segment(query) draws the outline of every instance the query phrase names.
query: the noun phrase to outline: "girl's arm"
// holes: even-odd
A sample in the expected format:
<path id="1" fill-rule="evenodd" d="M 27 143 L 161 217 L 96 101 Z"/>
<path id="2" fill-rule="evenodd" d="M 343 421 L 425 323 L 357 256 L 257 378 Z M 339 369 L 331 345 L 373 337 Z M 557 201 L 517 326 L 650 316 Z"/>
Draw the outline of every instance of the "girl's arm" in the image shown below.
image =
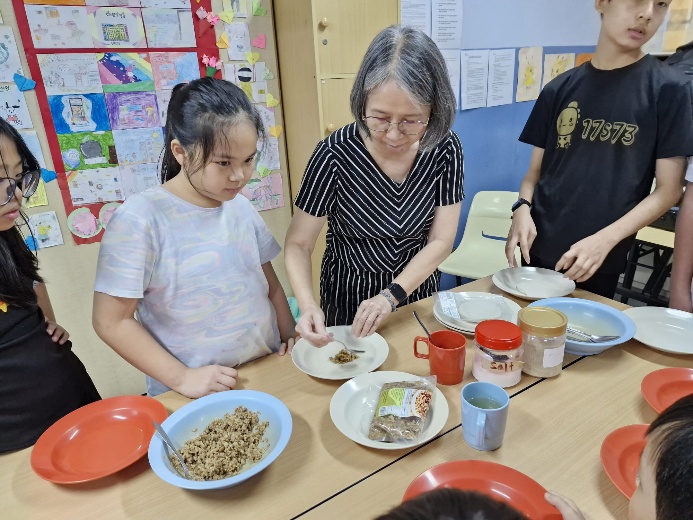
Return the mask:
<path id="1" fill-rule="evenodd" d="M 318 236 L 328 217 L 316 217 L 296 207 L 285 239 L 285 263 L 292 288 L 297 299 L 301 314 L 296 329 L 300 336 L 316 346 L 325 346 L 333 340 L 325 327 L 324 314 L 314 297 L 312 281 L 312 266 L 311 257 Z"/>
<path id="2" fill-rule="evenodd" d="M 141 371 L 187 397 L 196 398 L 215 392 L 224 391 L 236 386 L 237 371 L 229 367 L 214 365 L 191 369 L 182 363 L 163 348 L 141 325 L 134 317 L 135 311 L 138 303 L 137 299 L 116 297 L 95 291 L 93 307 L 93 325 L 97 335 L 123 358 Z"/>
<path id="3" fill-rule="evenodd" d="M 287 298 L 270 261 L 261 266 L 269 285 L 269 289 L 268 296 L 275 310 L 280 336 L 282 343 L 279 351 L 279 355 L 290 354 L 293 348 L 295 333 L 295 322 L 290 310 Z"/>
<path id="4" fill-rule="evenodd" d="M 61 326 L 56 323 L 55 316 L 45 283 L 38 283 L 34 288 L 37 298 L 38 305 L 43 313 L 46 320 L 46 328 L 47 332 L 51 337 L 52 341 L 62 345 L 69 339 L 69 333 Z"/>
<path id="5" fill-rule="evenodd" d="M 392 281 L 398 284 L 409 294 L 421 285 L 451 253 L 458 225 L 461 207 L 461 203 L 435 207 L 433 222 L 429 231 L 427 244 L 411 260 L 400 274 Z M 381 295 L 377 295 L 360 303 L 352 325 L 352 333 L 357 337 L 364 337 L 372 334 L 391 312 L 391 306 L 386 297 Z"/>

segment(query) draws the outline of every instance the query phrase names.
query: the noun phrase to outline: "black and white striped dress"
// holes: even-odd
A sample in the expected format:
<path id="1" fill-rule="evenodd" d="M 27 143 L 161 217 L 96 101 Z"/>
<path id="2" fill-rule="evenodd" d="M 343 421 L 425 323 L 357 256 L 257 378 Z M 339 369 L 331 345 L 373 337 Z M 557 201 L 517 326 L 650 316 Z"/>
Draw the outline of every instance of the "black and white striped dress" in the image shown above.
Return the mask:
<path id="1" fill-rule="evenodd" d="M 308 164 L 295 203 L 297 207 L 311 215 L 319 217 L 327 215 L 327 248 L 322 262 L 320 283 L 321 305 L 328 326 L 351 324 L 360 303 L 376 295 L 404 270 L 410 260 L 426 245 L 436 206 L 456 204 L 463 199 L 463 155 L 460 140 L 454 132 L 430 152 L 418 153 L 410 172 L 402 183 L 395 182 L 382 172 L 368 151 L 354 123 L 338 130 L 319 143 Z M 439 288 L 440 274 L 437 270 L 411 293 L 406 304 L 429 296 Z M 450 226 L 457 226 L 458 222 L 449 222 Z"/>

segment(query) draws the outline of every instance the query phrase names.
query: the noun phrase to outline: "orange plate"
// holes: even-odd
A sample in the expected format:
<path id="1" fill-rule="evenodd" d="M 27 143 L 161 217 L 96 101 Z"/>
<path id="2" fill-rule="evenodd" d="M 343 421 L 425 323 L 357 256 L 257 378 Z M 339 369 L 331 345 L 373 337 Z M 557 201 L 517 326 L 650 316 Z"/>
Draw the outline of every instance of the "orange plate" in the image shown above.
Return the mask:
<path id="1" fill-rule="evenodd" d="M 646 441 L 645 436 L 648 424 L 636 424 L 619 428 L 610 433 L 604 440 L 601 447 L 601 461 L 607 475 L 616 487 L 630 500 L 636 488 L 636 478 L 642 452 Z"/>
<path id="2" fill-rule="evenodd" d="M 663 412 L 667 408 L 682 397 L 693 394 L 693 368 L 665 368 L 650 373 L 645 376 L 642 381 L 641 388 L 642 393 L 647 402 L 659 413 Z"/>
<path id="3" fill-rule="evenodd" d="M 406 501 L 428 491 L 439 488 L 456 488 L 464 490 L 474 490 L 485 494 L 497 500 L 507 502 L 519 510 L 530 520 L 558 520 L 563 519 L 558 510 L 548 503 L 544 497 L 546 490 L 534 480 L 515 469 L 496 463 L 478 460 L 461 460 L 443 463 L 433 467 L 418 476 L 408 487 L 403 498 Z"/>
<path id="4" fill-rule="evenodd" d="M 44 432 L 35 444 L 31 454 L 31 465 L 36 474 L 48 481 L 63 484 L 70 484 L 90 481 L 110 475 L 130 465 L 146 454 L 150 440 L 154 432 L 153 421 L 162 422 L 168 415 L 164 405 L 153 398 L 141 396 L 119 396 L 98 401 L 82 407 L 63 417 Z"/>

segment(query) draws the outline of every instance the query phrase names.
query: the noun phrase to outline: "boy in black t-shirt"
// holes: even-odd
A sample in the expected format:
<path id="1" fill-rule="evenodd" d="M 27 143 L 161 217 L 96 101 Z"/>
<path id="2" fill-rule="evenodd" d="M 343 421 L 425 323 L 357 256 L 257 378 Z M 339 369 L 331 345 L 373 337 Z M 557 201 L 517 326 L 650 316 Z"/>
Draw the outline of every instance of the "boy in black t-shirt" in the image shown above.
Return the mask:
<path id="1" fill-rule="evenodd" d="M 679 72 L 640 50 L 661 25 L 671 0 L 595 0 L 595 7 L 603 19 L 594 59 L 562 74 L 544 87 L 520 137 L 521 141 L 534 146 L 528 170 L 521 184 L 518 202 L 513 207 L 513 221 L 506 246 L 506 255 L 511 266 L 515 266 L 514 249 L 519 243 L 525 264 L 562 271 L 580 287 L 612 298 L 636 232 L 653 221 L 674 205 L 680 197 L 686 155 L 693 155 L 693 106 L 690 88 L 684 86 Z M 655 191 L 650 192 L 654 176 L 657 180 Z"/>

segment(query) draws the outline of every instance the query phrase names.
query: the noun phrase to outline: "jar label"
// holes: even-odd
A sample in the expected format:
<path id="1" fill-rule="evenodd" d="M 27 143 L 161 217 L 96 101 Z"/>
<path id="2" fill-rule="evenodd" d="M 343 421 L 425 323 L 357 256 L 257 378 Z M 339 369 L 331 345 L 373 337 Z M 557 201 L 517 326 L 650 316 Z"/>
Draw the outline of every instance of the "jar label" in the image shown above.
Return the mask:
<path id="1" fill-rule="evenodd" d="M 562 364 L 564 357 L 565 343 L 559 347 L 551 349 L 544 350 L 543 361 L 543 368 L 551 368 Z"/>
<path id="2" fill-rule="evenodd" d="M 510 361 L 495 361 L 487 359 L 482 359 L 481 364 L 484 369 L 491 372 L 498 373 L 515 372 L 521 370 L 524 363 L 523 361 L 514 360 Z"/>

